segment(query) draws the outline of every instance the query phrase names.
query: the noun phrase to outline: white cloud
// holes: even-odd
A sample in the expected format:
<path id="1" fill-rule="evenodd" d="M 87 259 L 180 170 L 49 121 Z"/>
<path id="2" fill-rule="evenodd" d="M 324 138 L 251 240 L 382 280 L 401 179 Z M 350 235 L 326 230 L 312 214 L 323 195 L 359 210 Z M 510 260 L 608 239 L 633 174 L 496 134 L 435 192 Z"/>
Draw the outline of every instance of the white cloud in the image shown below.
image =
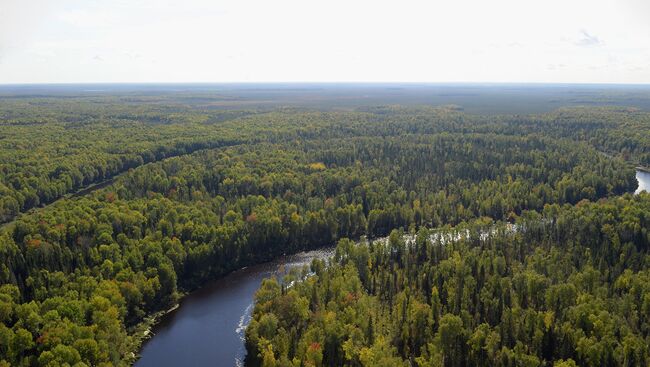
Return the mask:
<path id="1" fill-rule="evenodd" d="M 550 82 L 650 82 L 650 72 L 646 66 L 650 48 L 650 25 L 636 13 L 650 10 L 643 0 L 587 0 L 534 2 L 515 0 L 460 0 L 430 1 L 406 0 L 399 2 L 376 0 L 343 1 L 263 0 L 134 0 L 0 0 L 0 83 L 19 82 L 136 82 L 159 81 L 182 82 L 255 81 L 418 81 L 441 82 L 457 81 Z"/>
<path id="2" fill-rule="evenodd" d="M 579 46 L 591 47 L 592 46 L 599 46 L 603 44 L 601 40 L 596 36 L 589 33 L 585 30 L 581 30 L 581 38 L 576 41 L 575 44 Z"/>

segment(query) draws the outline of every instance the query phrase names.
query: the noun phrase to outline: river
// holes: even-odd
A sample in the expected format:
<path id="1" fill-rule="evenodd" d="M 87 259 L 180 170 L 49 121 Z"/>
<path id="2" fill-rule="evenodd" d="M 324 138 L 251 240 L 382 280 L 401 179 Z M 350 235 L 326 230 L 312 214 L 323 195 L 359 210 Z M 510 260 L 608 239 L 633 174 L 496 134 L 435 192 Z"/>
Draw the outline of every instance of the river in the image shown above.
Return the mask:
<path id="1" fill-rule="evenodd" d="M 273 275 L 280 275 L 292 268 L 309 265 L 314 258 L 326 258 L 333 255 L 333 247 L 283 257 L 272 262 L 248 267 L 215 281 L 183 298 L 179 308 L 164 316 L 152 330 L 155 336 L 145 342 L 140 353 L 141 357 L 134 365 L 138 367 L 158 366 L 242 366 L 246 352 L 244 344 L 244 333 L 251 316 L 254 294 L 263 279 Z"/>
<path id="2" fill-rule="evenodd" d="M 140 354 L 141 358 L 135 363 L 136 367 L 162 366 L 242 366 L 246 352 L 244 344 L 244 332 L 251 315 L 254 294 L 263 279 L 272 275 L 276 275 L 293 267 L 309 264 L 313 258 L 324 258 L 332 255 L 332 249 L 306 252 L 284 257 L 269 263 L 249 267 L 226 276 L 189 295 L 182 300 L 179 308 L 163 317 L 153 330 L 155 337 L 145 342 Z M 635 195 L 644 190 L 650 192 L 650 173 L 638 170 L 636 175 L 639 185 Z"/>
<path id="3" fill-rule="evenodd" d="M 642 191 L 650 192 L 650 173 L 645 171 L 637 170 L 636 175 L 637 180 L 639 185 L 635 193 L 636 194 L 640 193 Z"/>

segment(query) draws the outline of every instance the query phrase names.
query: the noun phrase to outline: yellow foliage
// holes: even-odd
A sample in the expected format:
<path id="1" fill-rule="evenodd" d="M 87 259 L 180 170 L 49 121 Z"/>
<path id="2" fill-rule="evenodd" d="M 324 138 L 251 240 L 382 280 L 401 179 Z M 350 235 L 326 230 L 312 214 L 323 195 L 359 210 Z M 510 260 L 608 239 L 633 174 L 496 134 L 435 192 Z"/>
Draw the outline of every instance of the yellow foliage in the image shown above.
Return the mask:
<path id="1" fill-rule="evenodd" d="M 325 164 L 321 162 L 314 162 L 309 165 L 309 167 L 311 170 L 320 171 L 327 169 L 326 168 Z"/>

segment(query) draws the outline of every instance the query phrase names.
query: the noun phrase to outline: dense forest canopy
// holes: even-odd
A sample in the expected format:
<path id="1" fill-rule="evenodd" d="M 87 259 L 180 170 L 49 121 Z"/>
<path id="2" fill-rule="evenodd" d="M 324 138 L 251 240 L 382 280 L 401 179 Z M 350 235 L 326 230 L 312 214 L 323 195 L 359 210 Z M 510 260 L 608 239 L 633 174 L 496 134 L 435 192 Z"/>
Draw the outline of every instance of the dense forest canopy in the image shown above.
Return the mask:
<path id="1" fill-rule="evenodd" d="M 542 212 L 526 212 L 512 224 L 488 224 L 483 220 L 472 221 L 450 230 L 432 232 L 423 227 L 413 236 L 404 236 L 402 231 L 393 231 L 387 241 L 354 243 L 346 239 L 339 240 L 334 259 L 328 264 L 316 259 L 309 270 L 289 274 L 282 283 L 272 279 L 264 281 L 257 294 L 253 320 L 247 329 L 248 361 L 250 365 L 275 366 L 574 366 L 646 366 L 650 359 L 650 230 L 650 195 L 645 193 L 637 197 L 626 196 L 592 203 L 582 202 L 576 206 L 547 205 Z"/>
<path id="2" fill-rule="evenodd" d="M 564 140 L 585 142 L 604 152 L 650 166 L 649 114 L 637 110 L 612 107 L 565 109 L 542 115 L 518 116 L 479 116 L 462 113 L 457 108 L 403 107 L 398 106 L 365 108 L 355 110 L 317 112 L 294 109 L 266 112 L 258 109 L 244 110 L 211 109 L 209 105 L 150 97 L 41 98 L 7 99 L 0 104 L 0 221 L 9 221 L 21 212 L 46 204 L 93 183 L 98 183 L 143 164 L 204 149 L 261 141 L 278 143 L 299 139 L 343 138 L 354 136 L 400 136 L 404 134 L 439 133 L 488 133 L 524 136 L 540 135 Z"/>
<path id="3" fill-rule="evenodd" d="M 344 110 L 254 107 L 219 109 L 199 97 L 177 96 L 20 97 L 0 100 L 0 220 L 6 222 L 0 230 L 0 365 L 49 366 L 91 366 L 126 365 L 133 361 L 141 339 L 134 332 L 147 316 L 175 305 L 182 294 L 236 269 L 297 251 L 334 244 L 342 238 L 382 237 L 397 229 L 406 232 L 438 228 L 501 228 L 507 221 L 527 230 L 513 234 L 500 231 L 481 242 L 472 237 L 443 247 L 421 234 L 415 263 L 410 248 L 394 233 L 389 241 L 402 260 L 396 261 L 380 246 L 354 246 L 344 239 L 333 265 L 315 264 L 316 276 L 307 276 L 289 292 L 273 282 L 265 282 L 248 335 L 250 363 L 366 364 L 411 362 L 420 364 L 453 363 L 519 361 L 588 360 L 577 348 L 598 348 L 599 361 L 631 361 L 631 366 L 647 359 L 647 350 L 637 345 L 647 343 L 647 287 L 617 288 L 615 281 L 628 272 L 631 284 L 647 278 L 647 195 L 618 197 L 636 189 L 633 164 L 650 165 L 650 113 L 622 108 L 572 108 L 536 115 L 470 115 L 456 107 L 368 106 Z M 545 292 L 557 285 L 572 284 L 571 306 L 591 302 L 618 318 L 612 336 L 583 329 L 590 344 L 577 345 L 580 336 L 569 333 L 579 316 L 567 313 L 545 316 L 551 309 L 539 299 L 522 301 L 520 278 L 530 266 Z M 502 324 L 530 325 L 534 337 L 544 316 L 552 320 L 540 332 L 566 347 L 561 352 L 518 329 L 505 329 Z M 500 334 L 490 350 L 466 342 L 479 328 L 485 335 Z M 352 314 L 322 331 L 322 322 L 350 306 Z M 444 318 L 458 335 L 439 343 L 440 321 Z M 578 273 L 592 271 L 591 289 L 573 283 Z M 278 292 L 283 303 L 264 304 L 264 290 Z M 402 320 L 424 334 L 414 335 L 395 319 L 394 313 L 406 313 Z M 372 315 L 371 326 L 358 324 L 360 311 Z M 636 292 L 619 305 L 613 292 Z M 473 272 L 477 262 L 485 262 L 480 281 Z M 355 257 L 362 256 L 373 265 L 364 269 Z M 437 284 L 440 301 L 432 301 L 433 285 Z M 99 182 L 101 187 L 70 195 Z M 330 281 L 342 284 L 333 295 Z M 605 336 L 607 351 L 597 344 Z"/>

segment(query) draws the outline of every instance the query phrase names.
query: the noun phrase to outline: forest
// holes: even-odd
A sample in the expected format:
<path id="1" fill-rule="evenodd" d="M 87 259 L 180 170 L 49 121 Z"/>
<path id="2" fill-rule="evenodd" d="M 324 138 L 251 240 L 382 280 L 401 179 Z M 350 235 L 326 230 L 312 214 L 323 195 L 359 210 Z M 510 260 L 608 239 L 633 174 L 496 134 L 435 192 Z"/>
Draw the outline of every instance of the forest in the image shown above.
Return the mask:
<path id="1" fill-rule="evenodd" d="M 338 241 L 335 257 L 328 263 L 315 259 L 310 268 L 294 272 L 280 281 L 273 278 L 264 281 L 257 293 L 253 320 L 247 330 L 248 364 L 266 366 L 467 366 L 646 366 L 650 359 L 650 263 L 650 195 L 644 193 L 638 197 L 626 196 L 591 202 L 584 201 L 575 206 L 550 204 L 540 212 L 525 212 L 514 221 L 494 224 L 478 219 L 450 229 L 432 231 L 422 228 L 408 236 L 401 230 L 393 230 L 387 241 L 363 241 L 357 244 L 347 239 Z"/>
<path id="2" fill-rule="evenodd" d="M 284 108 L 269 111 L 259 108 L 248 110 L 230 110 L 216 109 L 202 103 L 190 102 L 177 96 L 164 98 L 123 96 L 117 97 L 16 98 L 4 100 L 0 106 L 0 222 L 8 222 L 21 213 L 50 203 L 90 185 L 104 182 L 119 174 L 147 163 L 204 149 L 260 142 L 288 143 L 294 140 L 307 140 L 361 136 L 401 136 L 406 134 L 459 133 L 490 133 L 512 136 L 541 136 L 568 141 L 582 142 L 611 155 L 646 166 L 650 166 L 650 121 L 647 113 L 636 109 L 615 107 L 567 108 L 550 113 L 524 116 L 482 116 L 463 113 L 456 106 L 436 107 L 412 107 L 386 106 L 359 108 L 349 111 L 324 111 Z"/>
<path id="3" fill-rule="evenodd" d="M 286 254 L 338 243 L 336 258 L 286 280 L 266 280 L 257 296 L 254 318 L 246 333 L 250 365 L 552 365 L 612 365 L 645 365 L 648 361 L 648 256 L 649 196 L 630 196 L 637 186 L 634 165 L 650 165 L 650 113 L 619 107 L 568 108 L 537 115 L 474 115 L 453 106 L 382 106 L 344 110 L 293 108 L 214 109 L 201 98 L 112 96 L 51 98 L 31 96 L 0 101 L 0 220 L 6 223 L 0 228 L 0 366 L 99 366 L 130 365 L 136 358 L 141 341 L 134 333 L 146 317 L 175 305 L 183 295 L 234 270 Z M 446 243 L 431 234 L 466 230 L 472 235 Z M 391 236 L 385 245 L 358 239 Z M 417 234 L 413 242 L 402 235 Z"/>

